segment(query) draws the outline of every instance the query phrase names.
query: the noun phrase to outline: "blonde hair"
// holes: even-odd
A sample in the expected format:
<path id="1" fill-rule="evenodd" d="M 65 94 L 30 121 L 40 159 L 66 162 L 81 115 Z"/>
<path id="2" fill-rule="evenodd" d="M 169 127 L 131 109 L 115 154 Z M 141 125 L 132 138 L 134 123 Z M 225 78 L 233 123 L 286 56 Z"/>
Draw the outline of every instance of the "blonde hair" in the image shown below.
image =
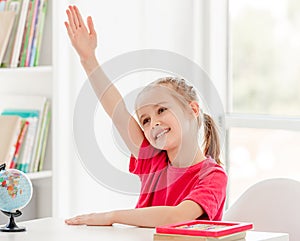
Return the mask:
<path id="1" fill-rule="evenodd" d="M 202 109 L 197 119 L 199 130 L 203 122 L 204 132 L 204 139 L 203 143 L 204 149 L 204 155 L 208 155 L 212 157 L 218 164 L 221 164 L 220 157 L 220 144 L 217 126 L 212 118 L 207 114 L 202 112 Z M 194 101 L 199 101 L 197 94 L 193 86 L 187 84 L 185 80 L 181 78 L 171 77 L 165 77 L 157 80 L 153 82 L 144 89 L 140 94 L 145 91 L 151 89 L 151 87 L 159 86 L 163 86 L 170 87 L 178 93 L 181 98 L 179 100 L 178 96 L 174 95 L 180 102 L 184 101 L 186 105 Z"/>

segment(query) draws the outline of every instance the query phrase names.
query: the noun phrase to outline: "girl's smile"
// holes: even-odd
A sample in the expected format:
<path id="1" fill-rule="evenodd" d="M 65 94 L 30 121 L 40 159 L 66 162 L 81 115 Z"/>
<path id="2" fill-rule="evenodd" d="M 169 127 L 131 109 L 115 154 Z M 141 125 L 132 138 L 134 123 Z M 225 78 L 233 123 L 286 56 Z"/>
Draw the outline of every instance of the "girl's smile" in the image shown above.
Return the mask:
<path id="1" fill-rule="evenodd" d="M 167 87 L 163 86 L 157 86 L 145 92 L 143 96 L 138 99 L 137 114 L 145 136 L 152 145 L 157 148 L 164 150 L 179 149 L 181 145 L 183 139 L 183 135 L 187 135 L 189 132 L 188 120 L 188 116 L 186 112 L 184 112 L 178 101 L 173 97 L 174 91 Z"/>
<path id="2" fill-rule="evenodd" d="M 156 140 L 161 137 L 167 134 L 171 129 L 172 128 L 164 128 L 166 129 L 158 130 L 153 129 L 152 134 L 153 138 Z"/>

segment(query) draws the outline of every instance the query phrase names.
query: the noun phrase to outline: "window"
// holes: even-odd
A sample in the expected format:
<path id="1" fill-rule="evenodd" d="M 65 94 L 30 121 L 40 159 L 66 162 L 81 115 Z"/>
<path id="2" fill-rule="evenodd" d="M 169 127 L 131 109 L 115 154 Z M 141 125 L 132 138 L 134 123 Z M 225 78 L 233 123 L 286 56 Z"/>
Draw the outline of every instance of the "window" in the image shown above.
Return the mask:
<path id="1" fill-rule="evenodd" d="M 232 108 L 233 112 L 261 114 L 290 115 L 300 115 L 300 30 L 300 1 L 296 0 L 230 0 L 230 14 L 232 75 Z"/>
<path id="2" fill-rule="evenodd" d="M 228 201 L 229 205 L 249 186 L 262 179 L 274 177 L 288 177 L 300 180 L 300 158 L 297 150 L 300 144 L 300 30 L 300 1 L 296 0 L 228 0 L 229 26 L 228 31 L 229 41 L 229 70 L 230 74 L 227 95 L 228 104 L 227 115 L 227 125 L 228 141 L 226 150 L 228 159 L 227 163 L 229 175 L 229 186 Z"/>

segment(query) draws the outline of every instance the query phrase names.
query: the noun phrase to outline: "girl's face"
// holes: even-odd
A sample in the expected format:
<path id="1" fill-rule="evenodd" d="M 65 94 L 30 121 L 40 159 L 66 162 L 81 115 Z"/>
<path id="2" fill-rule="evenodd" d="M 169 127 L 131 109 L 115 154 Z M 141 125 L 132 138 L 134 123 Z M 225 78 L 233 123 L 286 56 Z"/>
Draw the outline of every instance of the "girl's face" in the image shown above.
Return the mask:
<path id="1" fill-rule="evenodd" d="M 191 121 L 193 116 L 190 111 L 185 110 L 182 103 L 173 96 L 171 92 L 175 90 L 162 86 L 145 91 L 139 99 L 137 109 L 137 113 L 140 124 L 144 131 L 145 136 L 152 146 L 158 149 L 169 150 L 175 149 L 180 147 L 184 136 L 191 134 L 190 129 Z"/>

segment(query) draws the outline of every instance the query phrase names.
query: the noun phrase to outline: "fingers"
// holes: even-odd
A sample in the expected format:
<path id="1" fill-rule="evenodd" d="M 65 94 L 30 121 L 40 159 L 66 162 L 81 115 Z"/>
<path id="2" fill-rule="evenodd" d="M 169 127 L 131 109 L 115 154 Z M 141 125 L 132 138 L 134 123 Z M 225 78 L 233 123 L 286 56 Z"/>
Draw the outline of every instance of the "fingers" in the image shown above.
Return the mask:
<path id="1" fill-rule="evenodd" d="M 68 16 L 69 24 L 71 28 L 72 32 L 73 32 L 77 29 L 85 26 L 80 13 L 77 7 L 75 6 L 69 6 L 69 7 L 66 11 L 66 12 Z"/>
<path id="2" fill-rule="evenodd" d="M 81 225 L 86 224 L 85 221 L 85 215 L 80 215 L 82 216 L 77 216 L 73 218 L 67 219 L 65 221 L 66 224 L 71 225 Z"/>
<path id="3" fill-rule="evenodd" d="M 73 8 L 75 12 L 77 20 L 79 25 L 77 26 L 81 27 L 85 27 L 84 21 L 83 20 L 78 8 L 75 6 Z"/>
<path id="4" fill-rule="evenodd" d="M 79 23 L 78 17 L 75 9 L 75 6 L 69 6 L 69 8 L 72 14 L 75 27 L 76 27 L 76 29 L 80 27 L 81 27 Z"/>
<path id="5" fill-rule="evenodd" d="M 87 23 L 89 30 L 90 34 L 92 35 L 96 35 L 96 31 L 95 31 L 93 22 L 91 17 L 89 16 L 87 19 Z"/>
<path id="6" fill-rule="evenodd" d="M 72 11 L 71 13 L 70 9 L 67 9 L 66 12 L 68 17 L 69 27 L 72 34 L 76 31 L 76 27 L 74 23 Z"/>
<path id="7" fill-rule="evenodd" d="M 64 22 L 68 33 L 70 39 L 74 38 L 73 37 L 73 33 L 69 24 L 67 23 L 69 22 Z"/>
<path id="8" fill-rule="evenodd" d="M 88 30 L 87 28 L 80 13 L 78 8 L 75 6 L 69 6 L 67 10 L 66 11 L 68 18 L 68 20 L 65 24 L 69 37 L 73 43 L 74 40 L 75 42 L 76 36 L 80 36 L 82 40 L 83 39 L 84 39 L 88 41 L 90 40 L 94 41 L 97 37 L 93 22 L 91 17 L 90 16 L 87 18 L 87 22 Z M 90 36 L 87 35 L 89 34 Z M 91 38 L 88 37 L 93 37 Z"/>

